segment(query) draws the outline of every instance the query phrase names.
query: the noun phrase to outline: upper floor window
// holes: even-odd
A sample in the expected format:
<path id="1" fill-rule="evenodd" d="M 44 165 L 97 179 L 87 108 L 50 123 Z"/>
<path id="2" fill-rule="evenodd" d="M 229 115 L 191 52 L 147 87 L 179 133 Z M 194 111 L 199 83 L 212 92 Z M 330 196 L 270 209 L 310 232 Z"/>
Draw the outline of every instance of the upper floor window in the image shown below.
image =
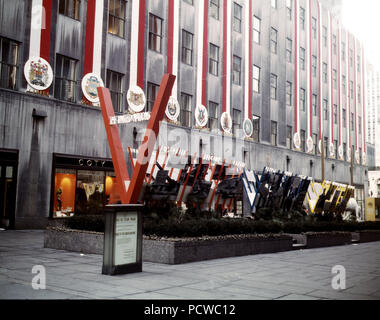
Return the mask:
<path id="1" fill-rule="evenodd" d="M 316 39 L 317 37 L 317 19 L 314 17 L 312 17 L 312 33 L 313 39 Z"/>
<path id="2" fill-rule="evenodd" d="M 289 20 L 292 20 L 292 10 L 293 0 L 286 0 L 286 6 L 287 16 Z"/>
<path id="3" fill-rule="evenodd" d="M 300 91 L 300 106 L 302 111 L 306 111 L 306 93 L 305 89 L 301 88 Z"/>
<path id="4" fill-rule="evenodd" d="M 292 47 L 293 49 L 292 40 L 289 38 L 287 38 L 286 41 L 286 61 L 290 63 L 292 62 Z"/>
<path id="5" fill-rule="evenodd" d="M 305 70 L 305 66 L 306 52 L 304 48 L 300 47 L 300 66 L 301 70 Z"/>
<path id="6" fill-rule="evenodd" d="M 76 102 L 77 90 L 76 82 L 77 78 L 77 61 L 73 59 L 57 54 L 56 58 L 55 77 L 55 83 L 54 94 L 55 98 L 71 102 Z"/>
<path id="7" fill-rule="evenodd" d="M 218 103 L 213 102 L 209 101 L 209 106 L 208 110 L 209 116 L 209 127 L 211 130 L 215 130 L 218 129 L 219 110 L 219 107 Z"/>
<path id="8" fill-rule="evenodd" d="M 315 77 L 317 76 L 317 57 L 314 55 L 312 55 L 312 76 Z"/>
<path id="9" fill-rule="evenodd" d="M 300 134 L 301 146 L 301 151 L 304 152 L 306 151 L 306 132 L 305 130 L 301 130 Z"/>
<path id="10" fill-rule="evenodd" d="M 337 89 L 338 88 L 337 81 L 337 70 L 335 69 L 333 69 L 333 85 L 334 89 Z"/>
<path id="11" fill-rule="evenodd" d="M 324 47 L 327 47 L 327 29 L 324 25 L 323 28 L 323 35 L 322 33 L 323 39 L 323 43 Z"/>
<path id="12" fill-rule="evenodd" d="M 293 130 L 291 126 L 287 126 L 286 131 L 286 145 L 288 149 L 292 149 L 292 146 Z"/>
<path id="13" fill-rule="evenodd" d="M 193 34 L 190 33 L 184 30 L 182 30 L 182 62 L 189 65 L 192 65 L 193 57 Z"/>
<path id="14" fill-rule="evenodd" d="M 152 14 L 149 14 L 149 49 L 160 53 L 162 52 L 162 23 L 162 19 Z"/>
<path id="15" fill-rule="evenodd" d="M 109 0 L 109 19 L 108 32 L 110 33 L 118 36 L 124 38 L 125 21 L 126 9 L 126 4 L 125 0 Z"/>
<path id="16" fill-rule="evenodd" d="M 233 79 L 232 79 L 234 84 L 239 85 L 241 84 L 241 58 L 237 56 L 233 56 Z"/>
<path id="17" fill-rule="evenodd" d="M 187 4 L 193 5 L 193 0 L 184 0 L 184 2 L 189 3 Z"/>
<path id="18" fill-rule="evenodd" d="M 337 124 L 338 122 L 338 111 L 337 106 L 335 103 L 333 106 L 333 120 L 334 124 Z"/>
<path id="19" fill-rule="evenodd" d="M 261 40 L 261 19 L 257 18 L 259 17 L 254 16 L 253 19 L 253 38 L 254 42 L 260 44 Z"/>
<path id="20" fill-rule="evenodd" d="M 109 70 L 107 70 L 106 87 L 109 88 L 110 92 L 111 98 L 115 112 L 121 113 L 124 112 L 123 107 L 123 95 L 122 91 L 123 79 L 123 75 L 119 73 Z"/>
<path id="21" fill-rule="evenodd" d="M 0 37 L 0 86 L 4 88 L 12 89 L 16 89 L 18 68 L 19 44 L 11 40 L 4 38 Z"/>
<path id="22" fill-rule="evenodd" d="M 253 68 L 253 91 L 257 93 L 261 92 L 260 91 L 260 75 L 261 71 L 260 67 L 258 67 L 254 65 Z"/>
<path id="23" fill-rule="evenodd" d="M 305 9 L 302 7 L 300 7 L 300 26 L 302 30 L 305 30 Z"/>
<path id="24" fill-rule="evenodd" d="M 219 47 L 215 45 L 210 43 L 210 49 L 209 68 L 209 73 L 214 75 L 217 76 L 218 76 L 219 63 Z"/>
<path id="25" fill-rule="evenodd" d="M 271 99 L 276 100 L 277 100 L 277 76 L 273 74 L 271 74 L 270 77 L 270 95 Z"/>
<path id="26" fill-rule="evenodd" d="M 287 106 L 291 106 L 292 104 L 292 83 L 288 81 L 286 83 L 286 104 Z"/>
<path id="27" fill-rule="evenodd" d="M 275 9 L 277 9 L 277 0 L 271 0 L 271 7 Z"/>
<path id="28" fill-rule="evenodd" d="M 219 20 L 219 16 L 220 0 L 210 0 L 209 7 L 210 12 L 210 16 L 218 20 Z"/>
<path id="29" fill-rule="evenodd" d="M 239 4 L 235 3 L 234 2 L 234 7 L 233 24 L 233 30 L 237 32 L 241 33 L 242 25 L 242 8 Z"/>
<path id="30" fill-rule="evenodd" d="M 271 28 L 270 38 L 271 42 L 271 53 L 276 54 L 277 54 L 277 30 L 273 28 Z"/>
<path id="31" fill-rule="evenodd" d="M 323 101 L 323 108 L 324 120 L 328 120 L 329 119 L 328 114 L 328 102 L 325 98 Z"/>
<path id="32" fill-rule="evenodd" d="M 271 121 L 271 144 L 275 146 L 277 145 L 277 122 L 273 121 Z"/>
<path id="33" fill-rule="evenodd" d="M 343 62 L 346 60 L 346 46 L 344 42 L 342 42 L 341 45 L 342 46 L 341 53 L 341 58 Z"/>
<path id="34" fill-rule="evenodd" d="M 335 35 L 334 34 L 332 39 L 333 45 L 333 53 L 336 54 L 337 52 L 337 36 Z"/>
<path id="35" fill-rule="evenodd" d="M 59 13 L 63 15 L 67 16 L 73 19 L 79 20 L 80 2 L 80 0 L 59 0 Z"/>
<path id="36" fill-rule="evenodd" d="M 312 96 L 312 111 L 314 116 L 317 116 L 317 111 L 318 113 L 317 106 L 317 96 L 318 95 L 314 94 Z"/>
<path id="37" fill-rule="evenodd" d="M 147 111 L 152 111 L 156 97 L 158 93 L 159 86 L 153 83 L 148 82 L 147 85 Z"/>
<path id="38" fill-rule="evenodd" d="M 322 69 L 323 73 L 323 79 L 324 83 L 327 83 L 328 79 L 327 64 L 325 63 L 323 63 L 323 71 Z"/>
<path id="39" fill-rule="evenodd" d="M 236 135 L 241 126 L 241 111 L 237 109 L 233 109 L 233 133 Z"/>
<path id="40" fill-rule="evenodd" d="M 182 93 L 181 96 L 181 102 L 180 107 L 181 105 L 180 121 L 182 126 L 189 127 L 191 126 L 192 103 L 192 96 L 184 93 Z"/>

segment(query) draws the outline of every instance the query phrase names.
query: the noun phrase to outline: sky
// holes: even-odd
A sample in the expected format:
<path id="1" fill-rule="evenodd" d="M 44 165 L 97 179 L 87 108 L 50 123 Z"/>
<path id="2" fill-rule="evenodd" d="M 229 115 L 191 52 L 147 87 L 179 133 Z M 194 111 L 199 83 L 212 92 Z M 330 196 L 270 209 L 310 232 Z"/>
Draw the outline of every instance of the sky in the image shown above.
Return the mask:
<path id="1" fill-rule="evenodd" d="M 343 25 L 351 31 L 359 40 L 363 42 L 366 57 L 380 72 L 380 19 L 379 15 L 380 9 L 380 0 L 342 0 L 343 7 L 342 14 L 342 19 Z"/>

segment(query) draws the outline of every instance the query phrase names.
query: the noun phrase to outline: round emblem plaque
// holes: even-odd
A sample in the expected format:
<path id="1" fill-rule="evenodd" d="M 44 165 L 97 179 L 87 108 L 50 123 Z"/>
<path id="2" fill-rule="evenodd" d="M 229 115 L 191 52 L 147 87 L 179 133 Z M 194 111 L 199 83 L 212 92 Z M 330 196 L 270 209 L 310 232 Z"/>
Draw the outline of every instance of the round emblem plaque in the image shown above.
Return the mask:
<path id="1" fill-rule="evenodd" d="M 49 63 L 44 59 L 40 57 L 31 57 L 26 63 L 24 67 L 24 75 L 29 86 L 36 90 L 42 91 L 47 89 L 51 86 L 53 79 L 53 72 L 51 67 Z"/>
<path id="2" fill-rule="evenodd" d="M 196 124 L 197 126 L 202 128 L 206 126 L 208 122 L 209 117 L 207 108 L 203 105 L 198 105 L 195 110 L 195 116 Z"/>
<path id="3" fill-rule="evenodd" d="M 300 141 L 300 135 L 297 131 L 294 135 L 294 147 L 295 145 L 296 149 L 300 149 L 301 144 Z"/>
<path id="4" fill-rule="evenodd" d="M 332 156 L 333 158 L 335 154 L 334 145 L 335 144 L 331 143 L 329 145 L 329 150 L 331 158 Z"/>
<path id="5" fill-rule="evenodd" d="M 247 138 L 251 137 L 253 133 L 253 124 L 251 120 L 247 118 L 247 119 L 244 120 L 243 124 L 243 128 L 246 139 Z"/>
<path id="6" fill-rule="evenodd" d="M 146 102 L 146 99 L 144 91 L 138 86 L 131 86 L 127 93 L 127 98 L 129 109 L 134 113 L 138 113 L 144 110 Z"/>
<path id="7" fill-rule="evenodd" d="M 175 97 L 170 97 L 165 113 L 168 119 L 172 121 L 177 121 L 178 118 L 180 113 L 180 107 L 178 101 Z"/>
<path id="8" fill-rule="evenodd" d="M 343 160 L 344 152 L 342 144 L 340 147 L 339 145 L 338 151 L 339 157 L 342 161 Z"/>
<path id="9" fill-rule="evenodd" d="M 100 76 L 94 73 L 88 73 L 83 77 L 81 85 L 82 89 L 82 91 L 86 99 L 93 103 L 98 103 L 99 99 L 97 89 L 99 87 L 104 87 L 104 84 Z"/>
<path id="10" fill-rule="evenodd" d="M 231 133 L 232 129 L 232 119 L 229 113 L 225 112 L 221 114 L 221 126 L 224 132 L 229 133 Z"/>
<path id="11" fill-rule="evenodd" d="M 307 148 L 308 153 L 312 153 L 314 145 L 313 140 L 311 137 L 308 137 L 307 142 L 307 146 L 308 150 Z"/>

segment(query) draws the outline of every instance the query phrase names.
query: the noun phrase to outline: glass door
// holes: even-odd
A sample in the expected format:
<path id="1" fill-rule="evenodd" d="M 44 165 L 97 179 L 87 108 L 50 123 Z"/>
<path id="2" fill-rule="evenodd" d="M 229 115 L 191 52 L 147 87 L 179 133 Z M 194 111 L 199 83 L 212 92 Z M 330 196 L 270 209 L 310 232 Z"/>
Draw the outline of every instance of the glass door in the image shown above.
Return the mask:
<path id="1" fill-rule="evenodd" d="M 0 224 L 1 228 L 12 229 L 14 228 L 15 212 L 16 182 L 14 176 L 15 168 L 12 166 L 2 165 L 4 166 L 0 166 Z"/>

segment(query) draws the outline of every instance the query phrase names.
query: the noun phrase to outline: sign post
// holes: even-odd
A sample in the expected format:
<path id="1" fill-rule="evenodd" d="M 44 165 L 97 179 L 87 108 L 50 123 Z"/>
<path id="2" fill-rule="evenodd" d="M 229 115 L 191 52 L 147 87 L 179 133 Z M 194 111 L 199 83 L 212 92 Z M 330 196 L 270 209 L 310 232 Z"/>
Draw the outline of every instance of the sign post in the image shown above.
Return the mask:
<path id="1" fill-rule="evenodd" d="M 104 248 L 102 274 L 109 275 L 125 274 L 127 273 L 142 272 L 142 211 L 143 205 L 135 204 L 129 205 L 108 205 L 105 209 L 105 225 Z"/>

